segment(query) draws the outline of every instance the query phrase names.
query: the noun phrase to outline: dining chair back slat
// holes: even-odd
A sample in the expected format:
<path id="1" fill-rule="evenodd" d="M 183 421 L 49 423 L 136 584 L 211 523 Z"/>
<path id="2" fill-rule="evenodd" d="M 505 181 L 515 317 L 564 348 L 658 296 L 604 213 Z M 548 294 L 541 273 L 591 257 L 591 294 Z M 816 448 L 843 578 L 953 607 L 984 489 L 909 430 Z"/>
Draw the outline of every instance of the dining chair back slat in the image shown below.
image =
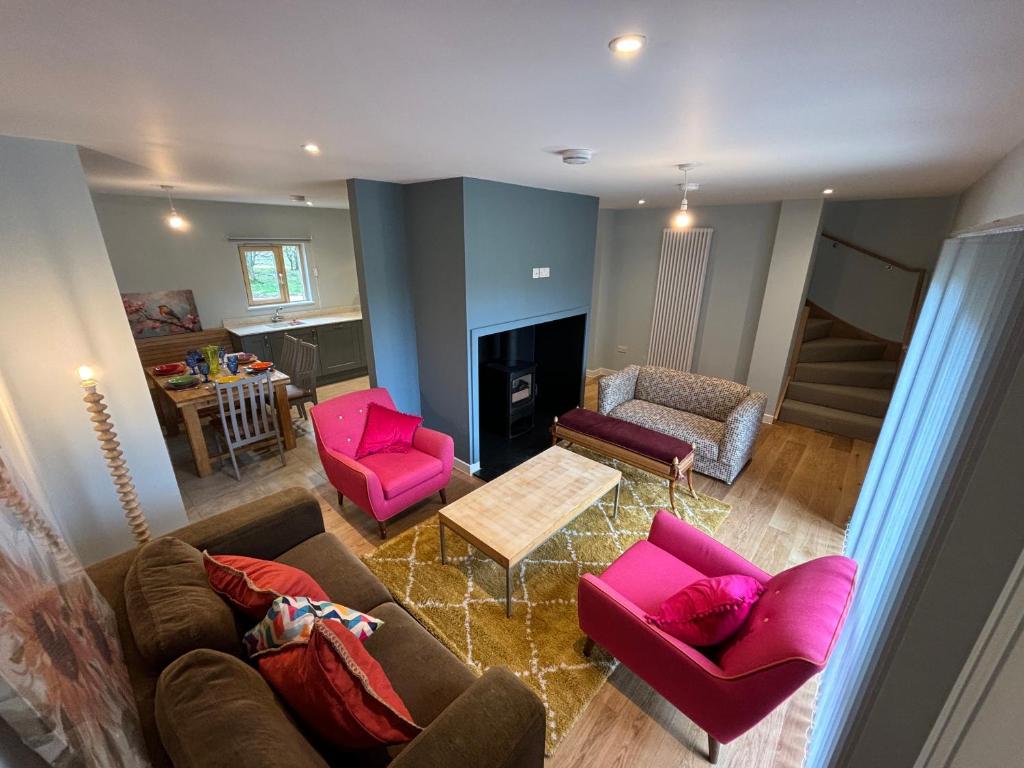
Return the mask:
<path id="1" fill-rule="evenodd" d="M 290 376 L 292 385 L 289 396 L 289 405 L 296 405 L 302 417 L 306 419 L 306 412 L 305 403 L 310 402 L 316 405 L 318 401 L 316 392 L 318 371 L 318 345 L 297 339 L 293 339 L 292 349 L 291 368 L 286 371 Z M 289 338 L 286 334 L 286 343 Z"/>
<path id="2" fill-rule="evenodd" d="M 285 462 L 283 445 L 276 415 L 274 395 L 270 372 L 254 377 L 216 384 L 216 391 L 222 431 L 237 479 L 241 480 L 235 451 L 257 443 L 275 442 L 283 466 Z"/>

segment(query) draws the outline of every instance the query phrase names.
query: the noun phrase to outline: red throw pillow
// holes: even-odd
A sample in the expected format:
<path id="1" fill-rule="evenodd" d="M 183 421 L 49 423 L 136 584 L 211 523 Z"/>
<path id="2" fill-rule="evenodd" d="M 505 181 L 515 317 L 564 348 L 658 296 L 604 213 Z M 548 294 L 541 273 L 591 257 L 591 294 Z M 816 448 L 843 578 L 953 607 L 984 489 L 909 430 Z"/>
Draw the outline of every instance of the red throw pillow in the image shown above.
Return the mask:
<path id="1" fill-rule="evenodd" d="M 750 612 L 753 605 L 765 589 L 763 584 L 750 576 L 740 575 L 727 575 L 698 580 L 668 598 L 662 603 L 656 616 L 648 615 L 647 621 L 682 641 L 695 647 L 713 646 L 722 643 L 738 631 Z"/>
<path id="2" fill-rule="evenodd" d="M 410 450 L 415 431 L 422 421 L 422 417 L 402 413 L 375 403 L 369 403 L 365 427 L 355 457 L 357 459 L 376 453 L 405 453 Z"/>
<path id="3" fill-rule="evenodd" d="M 316 601 L 330 601 L 329 597 L 311 576 L 301 570 L 282 563 L 241 556 L 222 555 L 212 556 L 204 551 L 204 563 L 208 579 L 212 588 L 238 610 L 257 620 L 263 619 L 274 600 L 284 595 L 309 598 Z"/>
<path id="4" fill-rule="evenodd" d="M 258 669 L 271 687 L 279 694 L 305 725 L 326 741 L 345 749 L 360 749 L 408 742 L 420 732 L 403 702 L 393 688 L 381 666 L 365 649 L 361 641 L 335 619 L 316 619 L 307 642 L 299 642 L 266 652 L 257 658 Z"/>

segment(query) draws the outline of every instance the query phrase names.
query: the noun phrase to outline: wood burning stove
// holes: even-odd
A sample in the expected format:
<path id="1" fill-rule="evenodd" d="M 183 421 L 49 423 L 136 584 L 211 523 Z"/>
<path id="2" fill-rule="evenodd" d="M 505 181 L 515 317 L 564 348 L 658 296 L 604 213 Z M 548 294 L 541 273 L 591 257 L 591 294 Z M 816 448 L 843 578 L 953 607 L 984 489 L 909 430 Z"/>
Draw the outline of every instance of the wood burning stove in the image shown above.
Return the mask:
<path id="1" fill-rule="evenodd" d="M 480 415 L 485 427 L 510 439 L 528 432 L 533 428 L 537 394 L 536 363 L 521 361 L 491 362 L 484 365 L 481 386 L 481 406 Z"/>

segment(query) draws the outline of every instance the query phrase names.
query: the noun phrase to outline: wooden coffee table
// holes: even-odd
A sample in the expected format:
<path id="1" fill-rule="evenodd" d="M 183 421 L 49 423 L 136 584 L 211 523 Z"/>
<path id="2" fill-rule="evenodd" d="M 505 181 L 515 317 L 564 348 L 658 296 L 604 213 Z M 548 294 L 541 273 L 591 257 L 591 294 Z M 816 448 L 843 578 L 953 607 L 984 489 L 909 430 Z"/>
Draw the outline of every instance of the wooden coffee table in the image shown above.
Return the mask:
<path id="1" fill-rule="evenodd" d="M 506 569 L 506 615 L 511 618 L 512 569 L 531 552 L 572 521 L 582 512 L 611 490 L 616 489 L 613 516 L 617 516 L 621 475 L 619 471 L 559 447 L 552 447 L 441 509 L 439 519 L 441 562 L 447 564 L 445 530 L 449 528 Z"/>

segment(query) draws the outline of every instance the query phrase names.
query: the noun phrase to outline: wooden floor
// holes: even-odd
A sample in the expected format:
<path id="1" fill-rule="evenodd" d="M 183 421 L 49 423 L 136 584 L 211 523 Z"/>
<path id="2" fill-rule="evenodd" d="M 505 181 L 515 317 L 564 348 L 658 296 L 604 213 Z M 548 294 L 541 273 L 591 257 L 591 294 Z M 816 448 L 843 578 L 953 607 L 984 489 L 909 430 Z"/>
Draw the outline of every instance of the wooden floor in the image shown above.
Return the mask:
<path id="1" fill-rule="evenodd" d="M 762 427 L 753 459 L 732 485 L 695 474 L 697 490 L 729 502 L 733 509 L 715 537 L 771 573 L 813 558 L 842 551 L 844 527 L 857 498 L 873 445 L 788 424 L 775 424 Z M 548 762 L 549 768 L 632 766 L 706 766 L 704 734 L 629 670 L 619 667 Z M 301 427 L 297 448 L 287 454 L 288 466 L 281 467 L 278 459 L 267 457 L 244 464 L 242 484 L 223 471 L 199 480 L 190 470 L 186 445 L 170 444 L 190 519 L 200 519 L 287 486 L 300 485 L 309 488 L 320 500 L 327 528 L 359 554 L 370 552 L 380 543 L 375 521 L 348 502 L 339 510 L 336 493 L 323 476 L 310 429 Z M 759 726 L 723 748 L 719 765 L 729 768 L 793 767 L 802 765 L 817 680 L 812 680 Z M 399 533 L 434 514 L 440 506 L 436 496 L 389 525 L 389 535 Z M 456 470 L 448 490 L 450 499 L 458 498 L 483 482 Z M 365 378 L 320 389 L 321 399 L 368 386 Z M 586 407 L 596 407 L 596 380 L 590 380 L 586 392 Z"/>

